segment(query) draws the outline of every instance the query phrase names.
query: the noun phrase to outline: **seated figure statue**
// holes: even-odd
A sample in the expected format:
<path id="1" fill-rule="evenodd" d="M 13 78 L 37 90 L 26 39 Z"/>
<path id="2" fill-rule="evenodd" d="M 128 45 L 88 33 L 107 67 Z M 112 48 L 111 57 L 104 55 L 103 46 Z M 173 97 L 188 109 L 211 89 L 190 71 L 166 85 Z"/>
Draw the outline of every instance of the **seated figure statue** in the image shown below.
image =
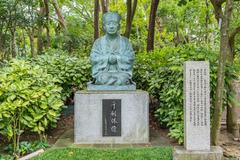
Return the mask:
<path id="1" fill-rule="evenodd" d="M 92 72 L 92 76 L 94 80 L 90 85 L 99 85 L 111 87 L 112 86 L 136 86 L 132 81 L 132 73 L 134 57 L 134 52 L 130 43 L 127 38 L 123 37 L 119 34 L 120 24 L 120 15 L 115 12 L 108 12 L 103 15 L 103 28 L 106 34 L 102 37 L 98 38 L 94 43 L 91 53 Z M 131 89 L 127 88 L 127 90 L 135 90 Z M 126 90 L 126 88 L 122 90 Z M 120 88 L 122 87 L 117 87 Z"/>

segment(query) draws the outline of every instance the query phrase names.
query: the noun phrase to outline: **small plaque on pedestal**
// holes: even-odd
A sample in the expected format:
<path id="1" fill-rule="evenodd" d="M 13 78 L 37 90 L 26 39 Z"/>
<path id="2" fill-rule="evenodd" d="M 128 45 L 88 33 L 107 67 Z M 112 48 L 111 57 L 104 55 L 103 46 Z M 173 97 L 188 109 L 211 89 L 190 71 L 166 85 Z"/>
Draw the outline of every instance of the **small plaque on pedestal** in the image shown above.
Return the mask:
<path id="1" fill-rule="evenodd" d="M 103 130 L 103 136 L 121 136 L 121 99 L 104 99 L 102 100 L 103 108 L 103 114 L 102 118 Z"/>

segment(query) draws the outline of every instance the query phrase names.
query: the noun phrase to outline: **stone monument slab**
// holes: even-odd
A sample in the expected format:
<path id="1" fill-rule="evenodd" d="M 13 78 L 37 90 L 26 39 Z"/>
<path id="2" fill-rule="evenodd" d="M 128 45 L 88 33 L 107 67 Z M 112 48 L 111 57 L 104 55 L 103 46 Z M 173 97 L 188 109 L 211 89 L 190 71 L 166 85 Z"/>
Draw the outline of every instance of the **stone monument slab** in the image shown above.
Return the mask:
<path id="1" fill-rule="evenodd" d="M 175 147 L 173 153 L 173 160 L 223 160 L 223 153 L 221 147 L 215 146 L 210 147 L 210 89 L 209 62 L 203 61 L 187 61 L 184 65 L 184 147 Z"/>
<path id="2" fill-rule="evenodd" d="M 184 135 L 185 133 L 184 140 L 184 144 L 186 149 L 191 151 L 210 150 L 210 94 L 209 71 L 209 63 L 205 61 L 187 61 L 184 65 L 184 122 Z"/>
<path id="3" fill-rule="evenodd" d="M 149 97 L 147 92 L 138 90 L 136 91 L 81 91 L 75 94 L 74 123 L 74 144 L 120 144 L 149 143 Z"/>

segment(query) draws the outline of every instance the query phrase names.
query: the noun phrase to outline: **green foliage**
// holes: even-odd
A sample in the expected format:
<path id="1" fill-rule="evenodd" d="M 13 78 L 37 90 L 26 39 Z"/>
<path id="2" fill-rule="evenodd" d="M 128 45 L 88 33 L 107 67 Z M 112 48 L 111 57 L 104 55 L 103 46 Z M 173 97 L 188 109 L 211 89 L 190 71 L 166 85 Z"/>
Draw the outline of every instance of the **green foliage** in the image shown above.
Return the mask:
<path id="1" fill-rule="evenodd" d="M 75 90 L 83 89 L 85 88 L 87 83 L 90 79 L 90 66 L 91 68 L 90 62 L 88 57 L 78 57 L 69 55 L 62 51 L 58 50 L 51 50 L 44 55 L 42 55 L 38 56 L 33 62 L 39 65 L 43 68 L 47 70 L 47 73 L 52 75 L 56 80 L 56 84 L 62 87 L 63 88 L 62 92 L 62 96 L 65 98 L 69 97 Z"/>
<path id="2" fill-rule="evenodd" d="M 136 68 L 134 74 L 135 80 L 139 88 L 147 89 L 150 93 L 153 96 L 159 100 L 159 106 L 155 113 L 155 115 L 159 121 L 162 126 L 169 127 L 170 131 L 169 136 L 177 139 L 180 144 L 183 143 L 183 128 L 184 130 L 183 121 L 183 66 L 184 62 L 192 60 L 197 61 L 205 61 L 205 60 L 210 62 L 210 74 L 211 82 L 210 80 L 211 90 L 211 104 L 213 105 L 216 87 L 217 71 L 217 54 L 210 50 L 205 47 L 196 47 L 188 45 L 172 48 L 166 47 L 158 51 L 151 53 L 142 53 L 137 56 L 137 63 L 134 68 Z M 228 66 L 226 73 L 226 89 L 225 94 L 228 90 L 229 93 L 228 85 L 229 87 L 230 81 L 235 78 L 234 72 L 236 68 Z M 225 96 L 225 105 L 228 101 L 226 94 Z"/>
<path id="3" fill-rule="evenodd" d="M 155 160 L 171 160 L 172 158 L 172 148 L 170 147 L 157 147 L 153 148 L 135 148 L 115 149 L 87 149 L 73 148 L 57 149 L 49 150 L 44 153 L 38 157 L 33 158 L 33 160 L 57 160 L 55 159 L 62 160 L 104 160 Z"/>
<path id="4" fill-rule="evenodd" d="M 0 155 L 0 160 L 14 160 L 14 157 L 9 155 Z"/>
<path id="5" fill-rule="evenodd" d="M 134 65 L 134 69 L 133 78 L 137 83 L 137 86 L 139 89 L 148 90 L 150 81 L 149 81 L 151 77 L 153 72 L 155 71 L 160 67 L 167 65 L 167 59 L 172 56 L 170 53 L 175 52 L 179 49 L 178 48 L 170 47 L 165 47 L 160 50 L 156 50 L 153 52 L 148 53 L 146 52 L 141 53 L 137 54 Z"/>
<path id="6" fill-rule="evenodd" d="M 91 19 L 82 19 L 81 17 L 77 16 L 68 16 L 66 19 L 68 26 L 66 31 L 55 37 L 54 41 L 53 42 L 53 47 L 55 48 L 59 48 L 63 50 L 73 54 L 78 55 L 79 52 L 88 53 L 89 55 L 93 40 L 93 29 L 91 25 Z"/>
<path id="7" fill-rule="evenodd" d="M 27 141 L 23 141 L 19 143 L 19 147 L 18 152 L 20 155 L 25 155 L 38 150 L 41 149 L 45 149 L 49 147 L 50 147 L 50 146 L 47 141 L 35 141 L 31 142 Z M 14 150 L 13 148 L 14 148 L 13 144 L 9 144 L 6 148 L 5 146 L 5 152 L 6 150 L 9 154 L 13 154 Z"/>
<path id="8" fill-rule="evenodd" d="M 14 153 L 18 150 L 19 144 L 18 145 L 20 136 L 24 131 L 29 130 L 37 133 L 42 136 L 47 128 L 51 125 L 51 126 L 55 126 L 58 118 L 59 118 L 61 109 L 63 106 L 63 102 L 61 98 L 61 94 L 62 88 L 54 84 L 58 81 L 52 76 L 44 71 L 40 66 L 36 65 L 33 66 L 30 62 L 23 60 L 13 59 L 4 67 L 0 71 L 0 134 L 4 136 L 13 141 Z"/>

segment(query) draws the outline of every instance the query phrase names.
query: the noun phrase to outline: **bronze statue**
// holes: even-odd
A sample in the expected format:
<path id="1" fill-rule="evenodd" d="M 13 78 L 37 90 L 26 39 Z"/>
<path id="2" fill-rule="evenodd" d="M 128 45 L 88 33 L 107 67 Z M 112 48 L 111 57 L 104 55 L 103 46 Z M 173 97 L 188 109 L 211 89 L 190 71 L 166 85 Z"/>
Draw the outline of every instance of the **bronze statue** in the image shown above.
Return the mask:
<path id="1" fill-rule="evenodd" d="M 102 37 L 98 38 L 94 43 L 91 53 L 92 74 L 94 81 L 90 84 L 95 85 L 101 85 L 105 85 L 105 90 L 107 86 L 127 86 L 136 85 L 132 81 L 132 73 L 134 57 L 134 52 L 130 43 L 128 39 L 124 37 L 119 34 L 120 24 L 120 15 L 115 12 L 108 12 L 103 15 L 103 28 L 106 34 Z M 130 90 L 125 88 L 124 90 Z M 132 90 L 134 89 L 129 89 Z M 122 90 L 118 88 L 120 90 Z"/>

